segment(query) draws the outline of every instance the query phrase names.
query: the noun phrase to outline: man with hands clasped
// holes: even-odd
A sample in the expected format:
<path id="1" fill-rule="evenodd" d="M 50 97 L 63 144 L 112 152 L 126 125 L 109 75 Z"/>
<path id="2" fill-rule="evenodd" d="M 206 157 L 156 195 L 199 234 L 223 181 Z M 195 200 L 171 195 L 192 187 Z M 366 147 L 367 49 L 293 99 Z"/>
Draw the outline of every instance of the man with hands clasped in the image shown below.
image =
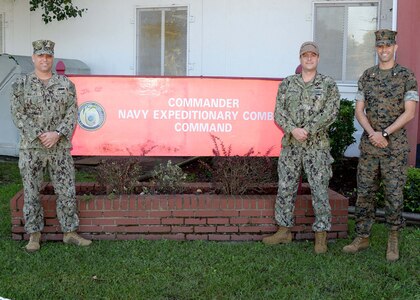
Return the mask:
<path id="1" fill-rule="evenodd" d="M 344 247 L 343 251 L 347 253 L 355 253 L 369 247 L 369 238 L 375 218 L 375 204 L 376 192 L 379 188 L 379 178 L 383 183 L 385 194 L 385 217 L 390 229 L 389 233 L 386 257 L 388 261 L 395 261 L 399 259 L 398 237 L 399 231 L 404 225 L 404 221 L 402 217 L 403 201 L 403 190 L 405 186 L 409 147 L 406 131 L 404 127 L 415 115 L 416 105 L 419 100 L 417 82 L 414 75 L 411 71 L 395 62 L 395 56 L 398 46 L 395 39 L 398 32 L 382 29 L 375 32 L 376 40 L 376 51 L 378 56 L 379 64 L 366 70 L 358 81 L 358 91 L 356 97 L 356 117 L 364 131 L 360 143 L 361 152 L 358 167 L 358 198 L 356 204 L 356 237 L 352 243 Z"/>
<path id="2" fill-rule="evenodd" d="M 318 45 L 313 42 L 306 42 L 301 45 L 299 56 L 303 73 L 286 77 L 280 85 L 278 91 L 274 116 L 276 122 L 283 130 L 282 148 L 278 164 L 279 183 L 275 207 L 275 219 L 280 228 L 274 235 L 263 238 L 263 243 L 270 245 L 284 243 L 290 243 L 292 239 L 291 229 L 294 225 L 294 209 L 299 180 L 303 169 L 306 173 L 311 190 L 315 219 L 312 228 L 315 233 L 315 245 L 314 249 L 317 254 L 327 252 L 327 233 L 331 228 L 331 208 L 329 203 L 328 190 L 329 181 L 332 175 L 331 165 L 333 160 L 330 154 L 330 146 L 328 134 L 328 128 L 335 120 L 339 112 L 340 96 L 336 83 L 331 77 L 318 73 L 317 68 L 320 59 Z"/>
<path id="3" fill-rule="evenodd" d="M 57 197 L 56 210 L 63 234 L 63 242 L 87 247 L 92 242 L 83 238 L 76 233 L 79 223 L 76 202 L 74 162 L 70 153 L 71 139 L 77 120 L 77 107 L 75 86 L 67 77 L 52 73 L 54 54 L 54 42 L 47 40 L 33 41 L 33 53 L 32 58 L 35 69 L 32 73 L 19 77 L 12 85 L 11 111 L 13 120 L 20 133 L 19 167 L 24 187 L 24 199 L 23 214 L 25 221 L 25 230 L 31 237 L 25 248 L 31 253 L 40 249 L 41 233 L 44 227 L 43 212 L 39 195 L 44 173 L 44 169 L 48 169 Z"/>

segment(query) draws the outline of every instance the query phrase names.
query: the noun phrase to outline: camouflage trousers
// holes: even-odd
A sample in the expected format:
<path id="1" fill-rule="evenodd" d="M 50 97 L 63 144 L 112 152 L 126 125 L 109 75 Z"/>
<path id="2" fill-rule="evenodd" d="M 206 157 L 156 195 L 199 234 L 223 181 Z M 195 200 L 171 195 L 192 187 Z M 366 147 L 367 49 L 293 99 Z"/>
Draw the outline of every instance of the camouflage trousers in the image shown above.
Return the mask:
<path id="1" fill-rule="evenodd" d="M 278 192 L 275 207 L 275 219 L 280 226 L 291 227 L 294 225 L 294 210 L 299 181 L 303 169 L 306 173 L 311 190 L 312 198 L 312 204 L 315 214 L 315 221 L 312 227 L 313 231 L 329 231 L 331 228 L 331 209 L 328 196 L 328 189 L 329 181 L 332 176 L 332 170 L 331 166 L 333 159 L 328 150 L 309 150 L 298 147 L 287 147 L 282 149 L 278 164 L 278 173 L 279 177 Z"/>
<path id="2" fill-rule="evenodd" d="M 75 193 L 75 176 L 73 160 L 68 149 L 56 149 L 52 150 L 36 149 L 21 149 L 19 156 L 19 167 L 22 178 L 24 189 L 24 200 L 23 213 L 25 221 L 25 231 L 30 234 L 31 233 L 42 231 L 44 227 L 44 215 L 43 208 L 40 202 L 40 190 L 43 180 L 44 170 L 48 169 L 51 181 L 52 181 L 57 198 L 56 208 L 57 216 L 63 232 L 69 232 L 74 231 L 78 228 L 79 220 L 77 213 L 77 209 Z"/>
<path id="3" fill-rule="evenodd" d="M 407 164 L 408 160 L 408 153 L 404 151 L 400 153 L 388 156 L 378 156 L 362 153 L 359 159 L 357 180 L 358 190 L 358 195 L 355 212 L 356 220 L 356 235 L 367 238 L 370 234 L 372 226 L 375 220 L 375 205 L 376 193 L 379 188 L 380 179 L 382 179 L 385 197 L 385 218 L 388 225 L 394 230 L 400 230 L 404 225 L 404 220 L 402 216 L 403 202 L 403 191 L 406 181 Z"/>

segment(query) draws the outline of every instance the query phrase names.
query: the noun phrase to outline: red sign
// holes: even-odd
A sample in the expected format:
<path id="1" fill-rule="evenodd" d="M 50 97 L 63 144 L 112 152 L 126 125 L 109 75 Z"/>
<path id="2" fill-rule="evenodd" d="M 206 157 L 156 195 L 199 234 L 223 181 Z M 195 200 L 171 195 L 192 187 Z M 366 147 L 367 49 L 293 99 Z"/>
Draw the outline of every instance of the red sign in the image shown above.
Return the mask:
<path id="1" fill-rule="evenodd" d="M 279 80 L 230 78 L 197 78 L 193 77 L 171 78 L 158 77 L 154 78 L 87 76 L 72 76 L 71 79 L 76 85 L 79 106 L 78 123 L 73 139 L 72 155 L 113 156 L 212 156 L 213 143 L 212 135 L 216 137 L 227 147 L 231 146 L 231 155 L 243 155 L 253 148 L 256 156 L 263 155 L 271 148 L 270 156 L 279 156 L 283 131 L 274 124 L 274 109 Z"/>

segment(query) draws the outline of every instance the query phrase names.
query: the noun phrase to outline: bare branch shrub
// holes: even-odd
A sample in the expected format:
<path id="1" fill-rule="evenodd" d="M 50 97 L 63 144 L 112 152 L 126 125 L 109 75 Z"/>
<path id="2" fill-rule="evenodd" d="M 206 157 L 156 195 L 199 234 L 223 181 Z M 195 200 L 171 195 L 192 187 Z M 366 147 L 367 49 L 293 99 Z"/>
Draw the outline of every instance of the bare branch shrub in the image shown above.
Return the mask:
<path id="1" fill-rule="evenodd" d="M 249 192 L 261 192 L 263 184 L 273 182 L 273 168 L 275 169 L 272 159 L 268 156 L 274 147 L 269 148 L 261 157 L 260 152 L 256 153 L 253 148 L 249 149 L 243 156 L 231 155 L 232 149 L 230 144 L 227 148 L 221 139 L 211 134 L 212 141 L 214 145 L 213 152 L 215 156 L 210 164 L 201 161 L 201 164 L 211 172 L 213 180 L 220 193 L 231 195 L 235 194 L 240 195 Z"/>

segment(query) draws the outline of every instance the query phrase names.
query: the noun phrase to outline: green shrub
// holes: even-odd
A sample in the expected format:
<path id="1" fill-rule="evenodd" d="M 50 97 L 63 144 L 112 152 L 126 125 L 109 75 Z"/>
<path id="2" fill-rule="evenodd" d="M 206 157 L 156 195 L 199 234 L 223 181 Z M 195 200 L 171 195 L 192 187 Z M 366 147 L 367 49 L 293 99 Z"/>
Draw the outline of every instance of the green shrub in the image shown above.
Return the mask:
<path id="1" fill-rule="evenodd" d="M 172 164 L 171 160 L 169 160 L 166 165 L 160 164 L 153 170 L 152 175 L 156 184 L 156 188 L 158 192 L 163 193 L 177 193 L 182 192 L 183 188 L 182 184 L 186 181 L 187 175 L 179 166 Z"/>
<path id="2" fill-rule="evenodd" d="M 356 130 L 354 123 L 354 115 L 355 113 L 354 102 L 346 99 L 341 99 L 339 113 L 337 118 L 335 122 L 330 126 L 329 131 L 329 135 L 331 147 L 331 155 L 333 156 L 334 160 L 338 161 L 343 158 L 346 148 L 355 142 L 353 134 Z"/>
<path id="3" fill-rule="evenodd" d="M 411 212 L 420 213 L 420 168 L 409 168 L 408 173 L 407 182 L 404 188 L 404 206 L 405 210 Z"/>

